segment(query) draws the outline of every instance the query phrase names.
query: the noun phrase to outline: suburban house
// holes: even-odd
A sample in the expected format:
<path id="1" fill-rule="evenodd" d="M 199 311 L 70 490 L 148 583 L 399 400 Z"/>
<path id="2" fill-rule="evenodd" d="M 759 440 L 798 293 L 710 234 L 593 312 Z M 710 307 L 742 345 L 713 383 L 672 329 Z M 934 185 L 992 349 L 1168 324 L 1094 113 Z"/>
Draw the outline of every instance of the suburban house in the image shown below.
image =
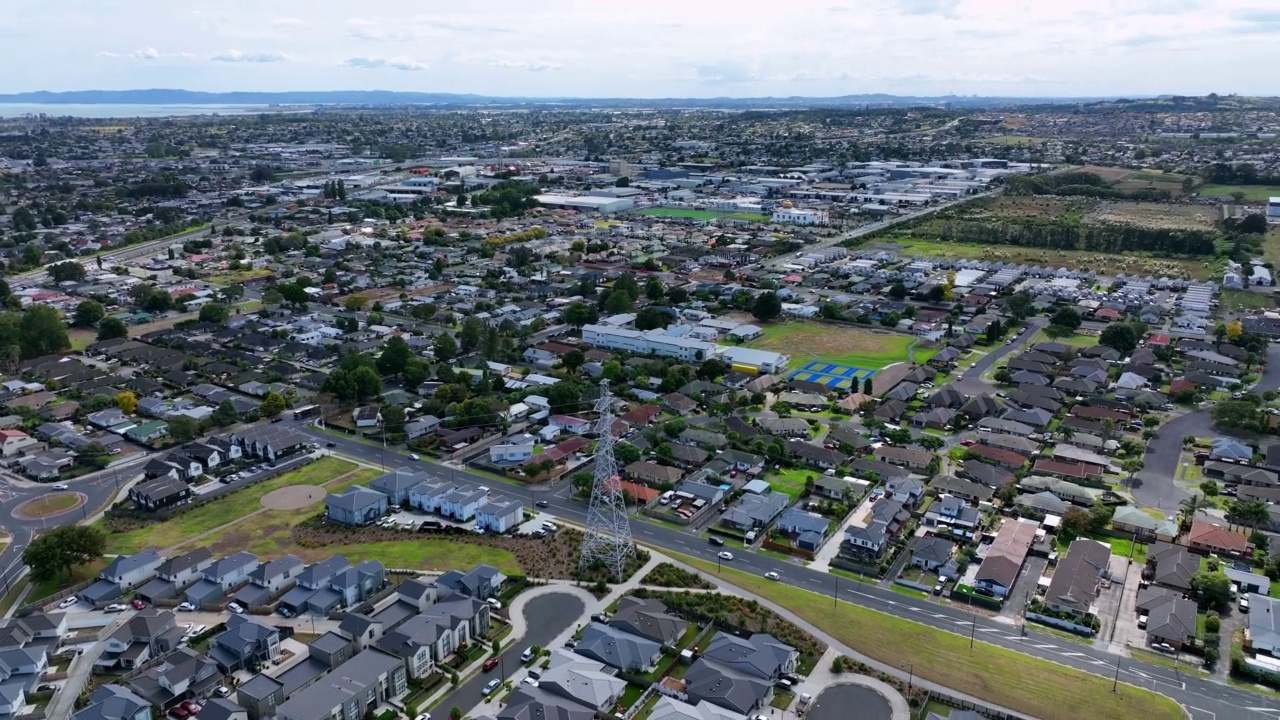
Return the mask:
<path id="1" fill-rule="evenodd" d="M 95 689 L 90 696 L 88 705 L 74 714 L 74 720 L 151 720 L 153 711 L 151 703 L 124 687 L 114 684 L 106 684 Z"/>
<path id="2" fill-rule="evenodd" d="M 1144 577 L 1157 585 L 1181 591 L 1190 591 L 1191 587 L 1190 581 L 1192 576 L 1198 572 L 1200 567 L 1199 558 L 1190 552 L 1186 547 L 1165 542 L 1156 542 L 1149 546 Z"/>
<path id="3" fill-rule="evenodd" d="M 387 495 L 360 485 L 352 485 L 339 494 L 331 493 L 325 497 L 326 517 L 329 521 L 347 525 L 358 526 L 371 524 L 387 513 L 390 500 Z"/>
<path id="4" fill-rule="evenodd" d="M 826 537 L 831 524 L 825 517 L 793 507 L 783 512 L 775 523 L 775 528 L 789 536 L 797 548 L 815 553 L 821 546 Z"/>
<path id="5" fill-rule="evenodd" d="M 1178 534 L 1178 528 L 1176 523 L 1162 518 L 1156 518 L 1133 506 L 1127 505 L 1116 509 L 1112 519 L 1113 528 L 1118 532 L 1135 534 L 1139 539 L 1149 542 L 1156 540 L 1172 543 Z"/>
<path id="6" fill-rule="evenodd" d="M 242 587 L 233 595 L 233 599 L 246 608 L 266 606 L 274 598 L 294 584 L 297 576 L 305 568 L 305 564 L 298 556 L 287 555 L 260 564 L 249 573 L 250 582 Z"/>
<path id="7" fill-rule="evenodd" d="M 609 619 L 609 625 L 618 628 L 636 636 L 643 637 L 668 647 L 675 647 L 687 628 L 687 622 L 668 613 L 666 605 L 660 601 L 653 599 L 644 599 L 628 595 L 622 598 L 617 609 Z"/>
<path id="8" fill-rule="evenodd" d="M 202 578 L 185 590 L 185 601 L 206 609 L 209 605 L 218 603 L 224 596 L 225 592 L 248 579 L 250 574 L 259 564 L 255 554 L 242 551 L 212 563 L 204 570 Z"/>
<path id="9" fill-rule="evenodd" d="M 705 701 L 744 715 L 748 714 L 766 705 L 771 697 L 774 683 L 784 673 L 793 672 L 798 655 L 795 649 L 764 633 L 757 633 L 746 639 L 717 631 L 703 653 L 687 671 L 684 679 L 687 694 L 691 702 Z"/>
<path id="10" fill-rule="evenodd" d="M 169 476 L 163 476 L 149 482 L 141 483 L 130 488 L 128 494 L 130 499 L 139 510 L 154 511 L 172 507 L 183 504 L 189 501 L 193 494 L 191 487 L 187 483 Z"/>
<path id="11" fill-rule="evenodd" d="M 146 602 L 153 603 L 161 599 L 176 598 L 181 591 L 201 578 L 204 571 L 214 560 L 208 548 L 198 548 L 183 555 L 166 560 L 156 568 L 156 577 L 138 589 L 137 595 Z"/>
<path id="12" fill-rule="evenodd" d="M 974 587 L 990 592 L 994 597 L 1004 598 L 1012 588 L 1033 543 L 1038 529 L 1036 524 L 1019 520 L 1006 520 L 992 543 L 975 576 Z"/>
<path id="13" fill-rule="evenodd" d="M 524 506 L 522 502 L 512 499 L 492 497 L 476 510 L 476 526 L 489 532 L 501 534 L 511 531 L 518 527 L 524 521 Z"/>
<path id="14" fill-rule="evenodd" d="M 164 558 L 153 549 L 147 549 L 131 555 L 121 555 L 116 557 L 101 571 L 99 578 L 114 584 L 122 591 L 126 591 L 140 585 L 155 576 L 157 568 L 163 563 Z"/>
<path id="15" fill-rule="evenodd" d="M 185 631 L 176 625 L 174 615 L 171 611 L 148 608 L 135 614 L 110 634 L 104 643 L 104 650 L 94 664 L 95 671 L 104 672 L 119 670 L 129 671 L 141 668 L 154 658 L 178 648 Z"/>
<path id="16" fill-rule="evenodd" d="M 936 571 L 945 566 L 951 560 L 955 545 L 953 541 L 936 536 L 929 536 L 918 539 L 912 548 L 911 565 L 925 570 Z"/>
<path id="17" fill-rule="evenodd" d="M 1153 643 L 1164 643 L 1176 648 L 1180 648 L 1195 641 L 1197 630 L 1197 602 L 1175 595 L 1165 595 L 1148 601 L 1140 611 L 1145 612 L 1148 617 L 1146 628 L 1148 640 Z"/>
<path id="18" fill-rule="evenodd" d="M 436 585 L 442 588 L 448 588 L 466 596 L 484 600 L 495 596 L 501 592 L 501 588 L 507 577 L 498 569 L 488 565 L 481 564 L 464 573 L 458 570 L 453 570 L 446 572 L 436 579 Z"/>
<path id="19" fill-rule="evenodd" d="M 1072 541 L 1065 557 L 1060 560 L 1045 595 L 1045 604 L 1055 612 L 1066 613 L 1079 617 L 1091 614 L 1099 594 L 1103 580 L 1108 578 L 1108 567 L 1111 555 L 1110 546 L 1091 539 L 1082 538 Z"/>
<path id="20" fill-rule="evenodd" d="M 411 489 L 426 479 L 426 475 L 403 468 L 394 471 L 375 478 L 368 483 L 368 488 L 383 494 L 387 496 L 389 505 L 398 507 L 408 503 Z"/>
<path id="21" fill-rule="evenodd" d="M 1251 610 L 1248 625 L 1248 639 L 1254 651 L 1274 657 L 1280 657 L 1280 599 L 1254 595 L 1250 597 Z"/>
<path id="22" fill-rule="evenodd" d="M 280 642 L 279 631 L 255 618 L 233 613 L 226 622 L 226 630 L 211 638 L 208 653 L 226 673 L 244 669 L 254 669 L 280 657 Z"/>
<path id="23" fill-rule="evenodd" d="M 1195 521 L 1188 532 L 1186 543 L 1192 550 L 1205 553 L 1213 553 L 1238 557 L 1245 555 L 1250 548 L 1247 536 L 1204 521 Z"/>
<path id="24" fill-rule="evenodd" d="M 634 635 L 619 627 L 593 622 L 586 626 L 575 649 L 576 653 L 623 672 L 644 673 L 654 669 L 662 656 L 662 644 L 641 636 Z"/>
<path id="25" fill-rule="evenodd" d="M 408 690 L 406 666 L 401 659 L 372 647 L 361 652 L 334 670 L 331 674 L 294 694 L 278 708 L 277 720 L 361 720 L 376 708 L 391 699 L 401 697 Z"/>
<path id="26" fill-rule="evenodd" d="M 462 646 L 483 637 L 490 625 L 490 606 L 483 601 L 447 591 L 441 599 L 387 632 L 377 640 L 376 647 L 404 660 L 410 677 L 422 678 L 427 676 L 456 652 Z"/>

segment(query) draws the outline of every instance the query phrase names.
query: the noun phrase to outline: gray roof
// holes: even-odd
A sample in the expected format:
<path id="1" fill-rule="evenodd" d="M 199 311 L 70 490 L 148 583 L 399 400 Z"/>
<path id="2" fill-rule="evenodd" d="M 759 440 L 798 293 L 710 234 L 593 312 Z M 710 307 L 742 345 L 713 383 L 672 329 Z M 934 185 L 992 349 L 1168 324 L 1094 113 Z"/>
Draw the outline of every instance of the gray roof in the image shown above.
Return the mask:
<path id="1" fill-rule="evenodd" d="M 1249 635 L 1255 645 L 1275 647 L 1280 647 L 1280 599 L 1271 598 L 1253 593 L 1250 597 Z"/>
<path id="2" fill-rule="evenodd" d="M 709 702 L 745 715 L 756 708 L 767 696 L 770 690 L 770 682 L 741 674 L 702 657 L 695 661 L 686 674 L 684 680 L 687 693 L 692 700 Z"/>
<path id="3" fill-rule="evenodd" d="M 156 550 L 149 548 L 131 555 L 119 555 L 102 571 L 101 576 L 108 577 L 131 572 L 145 567 L 150 564 L 160 564 L 164 559 Z"/>
<path id="4" fill-rule="evenodd" d="M 352 511 L 358 511 L 373 505 L 388 502 L 388 497 L 384 494 L 360 485 L 353 485 L 341 493 L 328 495 L 325 500 L 326 507 Z"/>
<path id="5" fill-rule="evenodd" d="M 609 625 L 623 630 L 631 634 L 664 644 L 669 638 L 682 636 L 687 627 L 686 621 L 670 614 L 665 604 L 656 599 L 640 598 L 628 595 L 622 598 L 617 609 L 609 620 Z"/>
<path id="6" fill-rule="evenodd" d="M 728 667 L 734 668 L 743 673 L 766 679 L 775 678 L 781 671 L 786 661 L 795 653 L 795 649 L 766 633 L 757 633 L 746 639 L 721 632 L 717 632 L 704 652 L 704 656 Z"/>
<path id="7" fill-rule="evenodd" d="M 605 669 L 600 663 L 560 650 L 554 650 L 551 655 L 549 668 L 545 671 L 539 681 L 539 686 L 554 695 L 578 702 L 593 709 L 603 708 L 612 698 L 619 696 L 627 684 Z"/>
<path id="8" fill-rule="evenodd" d="M 236 715 L 236 713 L 244 713 L 246 709 L 229 700 L 224 698 L 213 698 L 205 703 L 202 707 L 199 716 L 200 720 L 228 720 Z"/>
<path id="9" fill-rule="evenodd" d="M 661 645 L 651 640 L 631 634 L 613 626 L 593 622 L 587 625 L 576 649 L 577 653 L 623 671 L 643 672 L 652 666 L 654 657 L 659 654 Z"/>
<path id="10" fill-rule="evenodd" d="M 75 720 L 132 720 L 141 709 L 150 708 L 150 703 L 124 687 L 108 683 L 98 688 L 91 694 L 91 704 L 74 715 Z"/>
<path id="11" fill-rule="evenodd" d="M 388 675 L 397 667 L 403 665 L 401 659 L 376 649 L 367 649 L 358 654 L 312 685 L 300 691 L 279 707 L 279 714 L 292 717 L 309 718 L 328 717 L 333 708 L 343 705 L 345 701 L 363 693 L 383 675 Z"/>

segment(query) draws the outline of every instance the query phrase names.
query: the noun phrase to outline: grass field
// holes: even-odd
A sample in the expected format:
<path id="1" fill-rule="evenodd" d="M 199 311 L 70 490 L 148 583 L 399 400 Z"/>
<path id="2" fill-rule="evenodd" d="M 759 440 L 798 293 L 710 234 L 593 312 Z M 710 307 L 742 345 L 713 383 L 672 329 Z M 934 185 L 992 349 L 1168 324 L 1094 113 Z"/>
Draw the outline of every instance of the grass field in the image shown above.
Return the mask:
<path id="1" fill-rule="evenodd" d="M 1070 250 L 1053 250 L 1003 245 L 988 245 L 932 241 L 923 238 L 907 237 L 894 239 L 876 245 L 896 244 L 903 255 L 935 257 L 981 259 L 1082 270 L 1104 268 L 1115 273 L 1185 276 L 1200 280 L 1212 278 L 1221 279 L 1222 262 L 1214 259 L 1205 260 L 1165 258 L 1135 253 L 1108 255 L 1093 252 Z"/>
<path id="2" fill-rule="evenodd" d="M 769 220 L 768 216 L 757 213 L 750 213 L 723 211 L 702 210 L 683 208 L 673 208 L 663 207 L 640 210 L 636 214 L 644 216 L 678 218 L 701 220 L 725 219 L 763 222 Z"/>
<path id="3" fill-rule="evenodd" d="M 1261 310 L 1273 310 L 1277 307 L 1271 296 L 1247 291 L 1235 290 L 1221 290 L 1220 306 L 1223 311 L 1236 312 L 1243 312 Z"/>
<path id="4" fill-rule="evenodd" d="M 762 336 L 748 343 L 749 347 L 790 354 L 793 367 L 801 367 L 810 359 L 820 359 L 829 362 L 870 369 L 878 369 L 887 365 L 908 360 L 908 348 L 915 338 L 893 333 L 878 333 L 858 328 L 845 327 L 812 322 L 793 322 L 773 325 L 765 329 Z M 927 352 L 923 350 L 916 353 L 918 362 L 923 362 Z"/>
<path id="5" fill-rule="evenodd" d="M 1246 185 L 1203 185 L 1196 189 L 1201 197 L 1231 198 L 1234 192 L 1244 192 L 1244 200 L 1254 202 L 1265 202 L 1271 197 L 1280 197 L 1280 186 Z"/>
<path id="6" fill-rule="evenodd" d="M 49 517 L 63 513 L 77 506 L 81 499 L 76 493 L 62 492 L 55 492 L 38 497 L 22 504 L 19 509 L 25 515 L 36 518 Z"/>
<path id="7" fill-rule="evenodd" d="M 263 268 L 261 269 L 254 269 L 230 273 L 225 275 L 211 276 L 206 279 L 209 283 L 217 285 L 229 285 L 240 284 L 248 281 L 273 275 L 273 271 Z"/>
<path id="8" fill-rule="evenodd" d="M 790 495 L 794 501 L 803 494 L 806 482 L 809 477 L 817 478 L 820 474 L 816 471 L 800 468 L 790 468 L 771 471 L 765 478 L 771 485 L 773 490 Z"/>
<path id="9" fill-rule="evenodd" d="M 163 549 L 179 545 L 202 533 L 233 522 L 262 509 L 261 498 L 270 492 L 285 486 L 302 484 L 321 485 L 356 469 L 356 464 L 328 456 L 299 469 L 230 494 L 218 500 L 182 513 L 168 520 L 123 533 L 107 533 L 107 553 L 132 553 L 148 547 Z M 303 518 L 309 513 L 286 513 Z"/>
<path id="10" fill-rule="evenodd" d="M 901 618 L 846 603 L 832 609 L 830 598 L 725 567 L 718 577 L 760 597 L 782 605 L 852 649 L 881 662 L 901 668 L 911 667 L 916 676 L 1025 714 L 1046 719 L 1087 718 L 1094 720 L 1179 720 L 1184 717 L 1181 707 L 1168 698 L 1122 683 L 1116 693 L 1111 693 L 1111 678 L 1094 675 L 978 641 L 970 652 L 968 637 L 937 630 Z M 716 564 L 683 556 L 681 560 L 706 572 L 716 573 Z"/>

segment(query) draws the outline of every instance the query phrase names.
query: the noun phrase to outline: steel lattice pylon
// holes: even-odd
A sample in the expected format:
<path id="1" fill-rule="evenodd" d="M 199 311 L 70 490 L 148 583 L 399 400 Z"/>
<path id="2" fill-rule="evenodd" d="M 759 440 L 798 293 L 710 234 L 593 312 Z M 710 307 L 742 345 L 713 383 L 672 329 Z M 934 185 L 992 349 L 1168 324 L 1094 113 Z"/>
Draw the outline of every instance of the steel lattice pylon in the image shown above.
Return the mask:
<path id="1" fill-rule="evenodd" d="M 599 414 L 597 430 L 598 436 L 595 457 L 595 469 L 586 528 L 580 551 L 580 569 L 585 569 L 597 562 L 601 563 L 620 581 L 623 577 L 626 561 L 634 555 L 635 549 L 620 479 L 613 453 L 614 438 L 612 428 L 615 419 L 613 413 L 613 399 L 606 380 L 601 380 L 601 396 L 595 408 Z"/>

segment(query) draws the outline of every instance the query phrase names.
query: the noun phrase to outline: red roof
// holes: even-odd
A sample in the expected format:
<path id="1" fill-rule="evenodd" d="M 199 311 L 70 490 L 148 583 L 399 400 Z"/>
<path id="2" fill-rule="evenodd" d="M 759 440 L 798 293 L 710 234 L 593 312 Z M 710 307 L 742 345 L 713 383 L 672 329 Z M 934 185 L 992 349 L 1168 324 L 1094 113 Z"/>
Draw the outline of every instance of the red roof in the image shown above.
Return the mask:
<path id="1" fill-rule="evenodd" d="M 18 430 L 0 430 L 0 439 L 16 439 L 29 437 L 25 432 Z"/>
<path id="2" fill-rule="evenodd" d="M 1179 378 L 1171 381 L 1169 395 L 1175 395 L 1186 390 L 1194 391 L 1197 387 L 1195 383 L 1185 378 Z"/>
<path id="3" fill-rule="evenodd" d="M 1152 345 L 1167 346 L 1171 340 L 1168 335 L 1160 333 L 1153 333 L 1147 337 L 1147 344 Z"/>
<path id="4" fill-rule="evenodd" d="M 1245 535 L 1228 531 L 1224 528 L 1202 521 L 1195 521 L 1192 525 L 1187 537 L 1188 545 L 1200 545 L 1212 549 L 1243 554 L 1247 551 L 1248 541 Z"/>
<path id="5" fill-rule="evenodd" d="M 1095 419 L 1099 420 L 1106 419 L 1110 419 L 1114 421 L 1126 421 L 1130 419 L 1131 415 L 1122 411 L 1100 407 L 1077 404 L 1072 406 L 1069 414 L 1079 417 Z"/>
<path id="6" fill-rule="evenodd" d="M 1022 455 L 1013 451 L 981 444 L 968 447 L 969 451 L 983 458 L 992 460 L 1015 468 L 1020 466 L 1025 462 L 1026 458 Z"/>
<path id="7" fill-rule="evenodd" d="M 658 490 L 643 485 L 628 481 L 621 481 L 621 489 L 626 492 L 638 502 L 646 504 L 650 502 L 661 494 Z"/>
<path id="8" fill-rule="evenodd" d="M 1098 475 L 1097 466 L 1079 462 L 1066 462 L 1047 459 L 1038 459 L 1034 465 L 1034 469 L 1046 473 L 1081 478 L 1086 478 L 1092 475 Z"/>

